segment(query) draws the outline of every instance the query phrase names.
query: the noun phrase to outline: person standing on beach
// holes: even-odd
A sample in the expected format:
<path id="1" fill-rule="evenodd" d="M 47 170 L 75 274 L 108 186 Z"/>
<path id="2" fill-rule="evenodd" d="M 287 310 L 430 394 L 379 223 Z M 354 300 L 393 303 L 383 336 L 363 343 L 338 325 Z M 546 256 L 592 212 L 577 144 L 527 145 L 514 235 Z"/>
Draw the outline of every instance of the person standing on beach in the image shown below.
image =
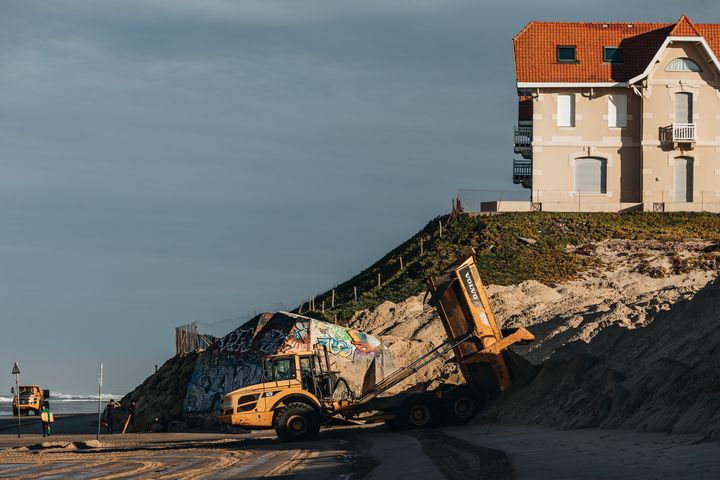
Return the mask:
<path id="1" fill-rule="evenodd" d="M 42 425 L 43 437 L 50 436 L 51 432 L 51 427 L 52 417 L 51 415 L 49 401 L 45 400 L 43 404 L 41 411 L 41 417 Z"/>
<path id="2" fill-rule="evenodd" d="M 114 426 L 114 411 L 119 404 L 112 398 L 107 405 L 105 411 L 105 417 L 107 432 L 109 434 L 113 434 Z"/>

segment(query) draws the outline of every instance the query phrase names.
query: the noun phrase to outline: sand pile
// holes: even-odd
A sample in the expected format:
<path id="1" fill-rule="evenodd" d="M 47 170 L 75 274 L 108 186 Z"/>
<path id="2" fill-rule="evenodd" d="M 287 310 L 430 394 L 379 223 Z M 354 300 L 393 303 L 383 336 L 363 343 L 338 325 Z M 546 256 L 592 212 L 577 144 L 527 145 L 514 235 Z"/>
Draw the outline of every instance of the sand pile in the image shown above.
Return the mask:
<path id="1" fill-rule="evenodd" d="M 708 242 L 611 241 L 579 247 L 579 252 L 595 260 L 595 268 L 581 277 L 552 286 L 530 281 L 512 286 L 487 286 L 492 306 L 503 327 L 526 326 L 537 336 L 536 343 L 514 349 L 534 363 L 543 365 L 537 378 L 528 386 L 501 396 L 482 417 L 484 421 L 491 420 L 538 423 L 571 428 L 598 427 L 681 432 L 703 432 L 711 438 L 720 438 L 720 329 L 720 287 L 716 281 L 719 256 Z M 444 340 L 442 326 L 433 309 L 422 305 L 422 295 L 397 304 L 387 302 L 372 310 L 359 312 L 352 320 L 353 326 L 378 335 L 391 350 L 396 367 L 407 363 Z M 458 382 L 462 379 L 455 366 L 436 363 L 405 383 L 433 384 L 436 380 Z"/>
<path id="2" fill-rule="evenodd" d="M 164 363 L 157 372 L 150 376 L 140 385 L 122 398 L 121 403 L 124 407 L 117 415 L 119 419 L 116 424 L 123 425 L 127 416 L 127 407 L 130 403 L 131 399 L 135 399 L 137 403 L 136 411 L 138 428 L 142 431 L 161 430 L 167 430 L 174 421 L 178 421 L 182 416 L 182 408 L 187 389 L 187 385 L 194 370 L 197 358 L 197 353 L 175 356 Z"/>
<path id="3" fill-rule="evenodd" d="M 397 304 L 387 301 L 372 309 L 359 311 L 350 321 L 350 326 L 379 337 L 385 347 L 384 355 L 379 377 L 387 376 L 395 370 L 410 363 L 443 342 L 446 338 L 442 324 L 433 308 L 423 303 L 423 295 L 417 295 Z M 432 388 L 441 382 L 450 383 L 462 383 L 462 377 L 456 365 L 437 360 L 404 382 L 390 390 L 390 394 L 402 391 L 412 387 L 417 389 Z"/>
<path id="4" fill-rule="evenodd" d="M 527 282 L 514 287 L 491 287 L 492 302 L 506 325 L 525 325 L 539 337 L 535 345 L 516 349 L 537 363 L 546 360 L 536 379 L 529 385 L 501 396 L 484 415 L 483 420 L 493 420 L 538 423 L 569 428 L 598 427 L 705 434 L 709 438 L 720 438 L 720 329 L 720 284 L 717 278 L 717 256 L 710 245 L 700 242 L 673 243 L 612 241 L 598 245 L 595 252 L 601 264 L 592 274 L 551 288 Z"/>

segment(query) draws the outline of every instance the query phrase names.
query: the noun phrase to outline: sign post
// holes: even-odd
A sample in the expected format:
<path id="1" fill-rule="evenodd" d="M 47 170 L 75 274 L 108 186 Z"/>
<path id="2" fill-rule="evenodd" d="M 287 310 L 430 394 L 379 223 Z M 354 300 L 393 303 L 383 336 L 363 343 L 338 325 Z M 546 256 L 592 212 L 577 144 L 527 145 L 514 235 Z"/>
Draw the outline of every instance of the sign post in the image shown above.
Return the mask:
<path id="1" fill-rule="evenodd" d="M 18 424 L 17 435 L 19 439 L 21 435 L 20 421 L 21 421 L 20 401 L 19 380 L 20 371 L 19 366 L 17 362 L 15 362 L 12 370 L 12 374 L 15 375 L 16 389 L 15 387 L 17 400 L 16 404 L 17 408 Z"/>
<path id="2" fill-rule="evenodd" d="M 103 365 L 101 362 L 100 367 L 99 377 L 98 394 L 98 426 L 96 438 L 99 441 L 101 425 L 101 397 L 102 393 L 103 373 Z"/>

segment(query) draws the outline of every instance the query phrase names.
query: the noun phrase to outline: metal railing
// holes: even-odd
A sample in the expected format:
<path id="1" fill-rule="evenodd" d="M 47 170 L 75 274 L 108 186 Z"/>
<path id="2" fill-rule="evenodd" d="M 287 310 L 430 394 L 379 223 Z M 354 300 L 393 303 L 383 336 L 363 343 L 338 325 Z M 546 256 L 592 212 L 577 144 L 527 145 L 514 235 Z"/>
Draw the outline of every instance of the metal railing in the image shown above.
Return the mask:
<path id="1" fill-rule="evenodd" d="M 514 131 L 514 146 L 530 147 L 532 143 L 532 126 L 515 126 Z"/>
<path id="2" fill-rule="evenodd" d="M 464 211 L 469 213 L 492 212 L 548 211 L 553 212 L 613 212 L 638 210 L 668 212 L 687 211 L 720 213 L 720 190 L 694 190 L 683 191 L 657 190 L 641 192 L 637 191 L 615 191 L 609 188 L 607 192 L 538 189 L 534 188 L 529 191 L 463 189 L 458 192 Z"/>
<path id="3" fill-rule="evenodd" d="M 532 163 L 530 160 L 518 159 L 513 159 L 513 179 L 520 179 L 532 176 Z M 519 183 L 518 181 L 514 183 Z"/>
<path id="4" fill-rule="evenodd" d="M 672 123 L 672 138 L 674 142 L 691 142 L 695 141 L 696 135 L 696 127 L 695 123 Z"/>

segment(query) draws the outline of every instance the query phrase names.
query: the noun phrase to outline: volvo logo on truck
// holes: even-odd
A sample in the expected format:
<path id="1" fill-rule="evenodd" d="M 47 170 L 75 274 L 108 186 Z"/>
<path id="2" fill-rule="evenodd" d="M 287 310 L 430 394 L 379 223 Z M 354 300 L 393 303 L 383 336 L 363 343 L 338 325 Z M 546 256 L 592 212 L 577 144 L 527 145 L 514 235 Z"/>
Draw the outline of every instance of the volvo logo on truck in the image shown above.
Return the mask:
<path id="1" fill-rule="evenodd" d="M 476 307 L 482 307 L 478 291 L 473 278 L 469 266 L 461 269 L 459 273 L 466 291 L 472 302 Z"/>

